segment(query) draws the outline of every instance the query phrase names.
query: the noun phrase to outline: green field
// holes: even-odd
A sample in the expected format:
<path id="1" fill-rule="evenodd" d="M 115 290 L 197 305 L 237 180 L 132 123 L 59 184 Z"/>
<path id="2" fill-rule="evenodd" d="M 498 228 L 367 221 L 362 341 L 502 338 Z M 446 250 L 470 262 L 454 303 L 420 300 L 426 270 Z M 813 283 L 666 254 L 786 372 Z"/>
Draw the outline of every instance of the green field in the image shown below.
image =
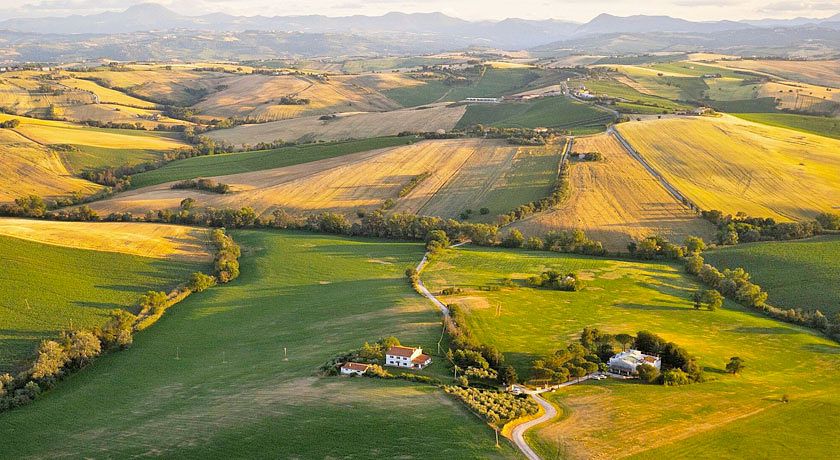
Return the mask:
<path id="1" fill-rule="evenodd" d="M 383 137 L 336 143 L 319 143 L 288 147 L 262 151 L 222 154 L 189 158 L 170 163 L 159 169 L 145 172 L 132 176 L 132 186 L 136 188 L 173 181 L 201 177 L 208 177 L 263 170 L 288 166 L 371 150 L 409 144 L 415 141 L 415 137 Z"/>
<path id="2" fill-rule="evenodd" d="M 808 133 L 820 135 L 837 139 L 840 139 L 840 118 L 814 116 L 794 114 L 776 113 L 734 113 L 731 115 L 750 121 L 767 125 L 786 128 Z"/>
<path id="3" fill-rule="evenodd" d="M 548 395 L 564 412 L 564 417 L 533 433 L 541 440 L 536 445 L 545 458 L 554 458 L 559 450 L 563 456 L 616 458 L 631 455 L 649 458 L 824 458 L 835 456 L 840 440 L 829 434 L 836 432 L 840 398 L 835 390 L 840 383 L 840 346 L 808 330 L 771 319 L 727 301 L 723 308 L 714 312 L 693 310 L 689 297 L 697 285 L 683 275 L 679 266 L 535 252 L 517 252 L 499 249 L 460 248 L 437 258 L 422 276 L 432 291 L 453 285 L 467 290 L 458 296 L 443 297 L 445 302 L 466 305 L 468 326 L 480 341 L 497 346 L 523 374 L 533 358 L 553 352 L 576 338 L 583 326 L 594 326 L 611 333 L 632 333 L 647 329 L 686 348 L 704 368 L 707 381 L 682 387 L 668 387 L 610 380 L 575 385 Z M 577 272 L 587 285 L 581 292 L 564 292 L 523 287 L 490 292 L 477 288 L 498 285 L 506 276 L 518 281 L 549 268 Z M 743 357 L 748 368 L 738 377 L 723 372 L 730 356 Z M 780 402 L 784 394 L 788 395 L 791 403 Z"/>
<path id="4" fill-rule="evenodd" d="M 730 113 L 742 112 L 761 113 L 769 113 L 776 112 L 776 103 L 775 98 L 771 97 L 758 98 L 741 100 L 719 101 L 707 101 L 709 105 L 718 111 Z"/>
<path id="5" fill-rule="evenodd" d="M 161 158 L 164 152 L 155 150 L 136 149 L 124 148 L 111 148 L 80 145 L 75 145 L 77 151 L 62 151 L 60 154 L 68 168 L 72 171 L 78 173 L 87 169 L 95 169 L 105 167 L 130 166 L 145 162 L 150 162 Z"/>
<path id="6" fill-rule="evenodd" d="M 498 97 L 511 94 L 525 89 L 529 83 L 539 77 L 539 73 L 532 69 L 523 68 L 505 69 L 487 68 L 484 74 L 468 85 L 458 86 L 447 85 L 438 80 L 431 80 L 422 85 L 392 89 L 382 93 L 406 107 L 417 106 L 437 101 L 459 101 L 469 97 Z"/>
<path id="7" fill-rule="evenodd" d="M 806 240 L 779 242 L 768 242 L 743 244 L 707 252 L 703 255 L 708 261 L 720 269 L 742 267 L 752 274 L 753 280 L 769 293 L 768 303 L 774 306 L 788 308 L 818 309 L 826 314 L 840 312 L 840 261 L 836 256 L 840 251 L 840 236 L 824 236 Z"/>
<path id="8" fill-rule="evenodd" d="M 504 186 L 494 188 L 485 195 L 481 203 L 481 207 L 487 207 L 491 212 L 485 216 L 474 214 L 470 219 L 479 222 L 493 223 L 498 215 L 508 212 L 520 205 L 541 199 L 550 195 L 556 183 L 560 157 L 559 152 L 555 149 L 524 149 L 517 156 L 510 170 L 506 172 Z"/>
<path id="9" fill-rule="evenodd" d="M 660 113 L 664 110 L 670 111 L 679 110 L 685 110 L 691 107 L 662 97 L 645 94 L 638 91 L 624 84 L 614 80 L 579 80 L 570 82 L 570 89 L 581 85 L 585 86 L 596 95 L 606 95 L 617 98 L 623 99 L 636 105 L 658 108 Z"/>
<path id="10" fill-rule="evenodd" d="M 611 115 L 593 108 L 588 105 L 572 101 L 565 97 L 549 97 L 530 102 L 493 104 L 471 104 L 455 128 L 463 129 L 478 124 L 500 127 L 528 128 L 545 127 L 560 129 L 573 129 L 576 134 L 604 131 L 606 124 L 613 120 Z"/>
<path id="11" fill-rule="evenodd" d="M 3 455 L 10 458 L 155 456 L 173 458 L 438 458 L 442 459 L 516 457 L 516 452 L 506 442 L 497 450 L 493 431 L 456 401 L 433 387 L 405 382 L 317 376 L 317 367 L 333 356 L 384 336 L 396 335 L 405 343 L 432 350 L 440 335 L 440 318 L 432 305 L 412 292 L 402 271 L 422 258 L 422 244 L 358 240 L 301 233 L 241 231 L 232 234 L 243 247 L 242 276 L 232 283 L 194 295 L 167 311 L 158 324 L 138 334 L 129 350 L 105 356 L 33 404 L 0 416 Z"/>
<path id="12" fill-rule="evenodd" d="M 60 330 L 72 327 L 79 328 L 98 326 L 106 320 L 110 310 L 121 308 L 134 308 L 140 295 L 151 289 L 160 290 L 172 287 L 187 280 L 190 273 L 204 267 L 194 264 L 115 253 L 76 249 L 37 243 L 15 238 L 0 236 L 0 264 L 3 268 L 0 277 L 0 367 L 0 373 L 14 369 L 31 355 L 40 340 L 57 336 Z"/>

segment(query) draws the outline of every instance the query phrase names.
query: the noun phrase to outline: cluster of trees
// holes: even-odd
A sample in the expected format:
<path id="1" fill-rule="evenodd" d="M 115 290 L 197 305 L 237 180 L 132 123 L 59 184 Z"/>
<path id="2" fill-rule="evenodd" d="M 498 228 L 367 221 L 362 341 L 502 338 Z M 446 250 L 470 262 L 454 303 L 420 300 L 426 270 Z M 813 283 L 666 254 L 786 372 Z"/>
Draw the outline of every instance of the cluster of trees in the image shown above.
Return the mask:
<path id="1" fill-rule="evenodd" d="M 10 119 L 0 123 L 0 128 L 8 129 L 12 129 L 16 128 L 20 125 L 20 121 L 17 119 Z"/>
<path id="2" fill-rule="evenodd" d="M 581 290 L 585 284 L 579 279 L 577 274 L 572 272 L 565 275 L 553 270 L 548 270 L 539 275 L 531 276 L 525 282 L 532 287 L 540 287 L 563 291 L 570 291 L 575 292 Z"/>
<path id="3" fill-rule="evenodd" d="M 214 260 L 214 272 L 216 277 L 220 283 L 227 283 L 237 278 L 240 274 L 239 263 L 239 258 L 241 254 L 240 248 L 229 235 L 226 234 L 224 229 L 214 229 L 211 234 L 211 240 L 217 250 Z"/>
<path id="4" fill-rule="evenodd" d="M 603 159 L 602 153 L 598 152 L 583 152 L 576 154 L 577 158 L 582 161 L 599 161 Z"/>
<path id="5" fill-rule="evenodd" d="M 632 242 L 627 245 L 628 251 L 631 257 L 644 260 L 677 260 L 685 256 L 687 249 L 671 242 L 660 236 L 650 236 L 638 242 Z M 706 245 L 700 241 L 703 247 Z M 693 239 L 697 237 L 689 237 Z"/>
<path id="6" fill-rule="evenodd" d="M 535 383 L 546 384 L 557 384 L 566 382 L 573 378 L 579 378 L 603 368 L 602 360 L 596 353 L 579 343 L 571 343 L 566 347 L 559 349 L 552 356 L 535 360 L 532 364 L 532 375 Z"/>
<path id="7" fill-rule="evenodd" d="M 700 254 L 693 254 L 685 258 L 685 268 L 688 273 L 698 276 L 705 284 L 721 294 L 745 305 L 759 310 L 779 320 L 814 328 L 824 333 L 835 341 L 840 341 L 840 312 L 828 317 L 818 309 L 808 310 L 791 308 L 785 309 L 772 306 L 766 303 L 768 295 L 760 286 L 750 281 L 750 274 L 742 268 L 726 269 L 722 272 L 705 262 Z"/>
<path id="8" fill-rule="evenodd" d="M 642 364 L 637 368 L 641 380 L 650 383 L 657 383 L 674 386 L 703 381 L 702 369 L 693 357 L 683 348 L 673 342 L 668 342 L 653 333 L 646 331 L 638 331 L 634 341 L 634 348 L 646 354 L 659 356 L 661 360 L 661 374 L 657 373 L 652 365 Z"/>
<path id="9" fill-rule="evenodd" d="M 456 386 L 446 386 L 443 391 L 456 397 L 489 423 L 496 427 L 500 427 L 511 420 L 529 415 L 536 414 L 539 410 L 539 405 L 531 398 L 498 391 Z"/>
<path id="10" fill-rule="evenodd" d="M 720 210 L 701 211 L 701 216 L 717 226 L 716 240 L 718 244 L 727 245 L 760 241 L 780 241 L 806 238 L 818 234 L 824 230 L 835 230 L 840 228 L 840 215 L 829 213 L 823 213 L 818 216 L 819 220 L 809 221 L 780 223 L 771 218 L 764 218 L 750 217 L 743 213 L 739 213 L 734 216 L 730 215 L 725 215 Z M 829 225 L 823 226 L 822 222 Z"/>
<path id="11" fill-rule="evenodd" d="M 694 303 L 694 308 L 698 310 L 705 308 L 710 311 L 714 311 L 721 307 L 723 303 L 723 297 L 720 292 L 714 289 L 701 289 L 696 291 L 692 296 L 692 299 Z"/>
<path id="12" fill-rule="evenodd" d="M 171 186 L 172 189 L 194 189 L 206 191 L 214 193 L 223 194 L 230 192 L 230 185 L 216 182 L 210 179 L 199 178 L 197 179 L 189 179 L 178 182 Z"/>
<path id="13" fill-rule="evenodd" d="M 522 219 L 533 214 L 547 210 L 564 202 L 568 197 L 570 193 L 569 176 L 570 167 L 568 163 L 564 162 L 560 168 L 555 186 L 550 195 L 539 200 L 524 204 L 511 211 L 506 214 L 500 215 L 498 221 L 500 225 L 505 225 Z"/>
<path id="14" fill-rule="evenodd" d="M 51 389 L 59 379 L 69 373 L 84 367 L 106 350 L 125 348 L 132 343 L 133 324 L 136 318 L 133 314 L 123 310 L 115 310 L 103 327 L 90 330 L 82 330 L 64 331 L 56 340 L 44 340 L 38 346 L 36 358 L 31 367 L 15 376 L 8 374 L 0 374 L 0 412 L 27 404 L 38 397 L 42 392 Z"/>
<path id="15" fill-rule="evenodd" d="M 308 105 L 310 102 L 310 100 L 306 98 L 299 98 L 289 95 L 291 96 L 283 96 L 276 100 L 276 103 L 280 105 Z"/>
<path id="16" fill-rule="evenodd" d="M 516 382 L 518 377 L 514 368 L 506 364 L 502 353 L 493 346 L 480 343 L 472 334 L 467 325 L 465 314 L 461 306 L 454 304 L 448 306 L 450 313 L 450 317 L 444 320 L 446 330 L 450 338 L 451 349 L 447 351 L 446 357 L 455 372 L 464 372 L 471 367 L 482 372 L 473 372 L 474 376 L 481 375 L 478 379 L 483 381 L 496 379 L 500 383 L 507 386 Z M 463 386 L 468 386 L 471 381 L 469 375 L 463 374 L 458 382 Z"/>

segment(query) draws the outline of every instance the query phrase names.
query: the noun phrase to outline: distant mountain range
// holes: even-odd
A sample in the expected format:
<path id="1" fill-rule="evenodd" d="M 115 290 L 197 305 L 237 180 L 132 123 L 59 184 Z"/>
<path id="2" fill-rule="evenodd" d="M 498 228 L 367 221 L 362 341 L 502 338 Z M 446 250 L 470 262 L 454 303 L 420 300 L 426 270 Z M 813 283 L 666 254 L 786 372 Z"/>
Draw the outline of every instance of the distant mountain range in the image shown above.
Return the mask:
<path id="1" fill-rule="evenodd" d="M 431 53 L 477 47 L 511 50 L 532 49 L 540 53 L 582 52 L 612 54 L 697 50 L 731 51 L 747 54 L 774 54 L 783 56 L 822 55 L 840 52 L 840 14 L 824 19 L 810 19 L 696 22 L 665 16 L 634 16 L 624 17 L 602 14 L 584 24 L 552 19 L 540 20 L 508 19 L 500 21 L 468 21 L 437 13 L 390 13 L 380 16 L 329 17 L 320 15 L 296 16 L 236 16 L 220 13 L 192 16 L 181 15 L 157 4 L 148 3 L 131 7 L 124 11 L 62 17 L 12 19 L 0 22 L 0 61 L 62 61 L 106 58 L 119 60 L 170 59 L 241 59 L 358 56 Z"/>

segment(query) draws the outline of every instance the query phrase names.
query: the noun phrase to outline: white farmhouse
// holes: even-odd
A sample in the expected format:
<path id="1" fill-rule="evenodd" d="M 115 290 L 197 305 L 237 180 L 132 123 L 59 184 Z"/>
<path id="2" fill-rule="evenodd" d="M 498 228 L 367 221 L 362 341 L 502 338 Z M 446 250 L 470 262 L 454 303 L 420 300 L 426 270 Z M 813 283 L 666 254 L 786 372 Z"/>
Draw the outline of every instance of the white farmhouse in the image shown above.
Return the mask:
<path id="1" fill-rule="evenodd" d="M 363 375 L 367 371 L 370 366 L 369 364 L 358 363 L 352 362 L 346 362 L 341 366 L 340 371 L 342 375 Z"/>
<path id="2" fill-rule="evenodd" d="M 398 346 L 392 346 L 385 352 L 385 365 L 389 366 L 421 369 L 431 363 L 431 357 L 422 353 L 422 348 L 418 348 Z"/>
<path id="3" fill-rule="evenodd" d="M 617 354 L 610 358 L 608 362 L 610 372 L 623 375 L 636 375 L 638 366 L 642 364 L 649 364 L 657 369 L 661 369 L 661 358 L 654 356 L 645 354 L 638 350 L 631 349 Z"/>

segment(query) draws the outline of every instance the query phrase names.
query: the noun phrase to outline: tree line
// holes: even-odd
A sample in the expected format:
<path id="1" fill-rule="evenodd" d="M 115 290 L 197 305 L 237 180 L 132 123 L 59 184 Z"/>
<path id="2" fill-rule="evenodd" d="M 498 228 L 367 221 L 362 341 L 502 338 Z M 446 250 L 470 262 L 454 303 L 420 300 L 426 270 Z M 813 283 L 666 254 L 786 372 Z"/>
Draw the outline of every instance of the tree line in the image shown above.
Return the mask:
<path id="1" fill-rule="evenodd" d="M 798 222 L 777 222 L 772 218 L 751 217 L 739 211 L 735 216 L 725 214 L 719 210 L 701 211 L 701 216 L 717 227 L 716 242 L 722 245 L 733 245 L 741 243 L 764 241 L 780 241 L 807 238 L 828 231 L 840 230 L 840 213 L 826 212 L 819 213 L 814 220 Z"/>

